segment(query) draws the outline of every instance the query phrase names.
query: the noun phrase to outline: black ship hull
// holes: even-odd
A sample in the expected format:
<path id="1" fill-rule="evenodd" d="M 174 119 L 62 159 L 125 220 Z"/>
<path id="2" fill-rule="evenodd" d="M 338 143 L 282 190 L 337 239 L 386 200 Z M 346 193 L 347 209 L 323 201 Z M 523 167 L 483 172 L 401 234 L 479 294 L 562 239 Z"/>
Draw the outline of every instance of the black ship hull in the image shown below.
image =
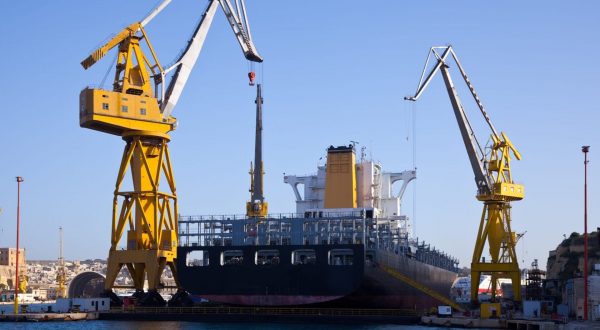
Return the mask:
<path id="1" fill-rule="evenodd" d="M 351 294 L 339 300 L 331 303 L 332 305 L 341 307 L 372 308 L 389 308 L 412 309 L 420 311 L 428 311 L 431 307 L 436 307 L 442 303 L 432 297 L 396 278 L 383 269 L 384 265 L 416 281 L 421 285 L 435 291 L 444 296 L 448 297 L 453 283 L 457 276 L 456 272 L 430 265 L 408 257 L 384 250 L 376 251 L 375 262 L 369 262 L 365 265 L 364 276 L 359 288 Z"/>
<path id="2" fill-rule="evenodd" d="M 303 262 L 299 259 L 293 263 L 294 252 L 303 251 L 314 251 L 315 260 L 327 261 L 331 256 L 332 246 L 316 245 L 305 245 L 299 246 L 290 245 L 286 246 L 244 246 L 180 247 L 177 255 L 186 256 L 191 251 L 200 250 L 208 252 L 208 262 L 201 266 L 186 266 L 186 258 L 178 258 L 178 266 L 179 280 L 184 288 L 194 296 L 216 302 L 240 305 L 265 306 L 282 306 L 314 304 L 338 299 L 355 291 L 360 285 L 364 270 L 364 249 L 362 245 L 336 245 L 333 251 L 344 251 L 358 257 L 354 259 L 351 265 L 331 265 L 327 262 Z M 261 251 L 278 251 L 278 262 L 257 264 L 257 255 Z M 234 251 L 241 256 L 234 262 L 226 263 L 222 256 L 229 251 Z"/>
<path id="3" fill-rule="evenodd" d="M 422 310 L 439 305 L 438 301 L 392 276 L 382 268 L 382 264 L 392 268 L 448 297 L 452 283 L 456 277 L 456 273 L 387 251 L 369 251 L 366 259 L 363 244 L 338 244 L 333 245 L 222 246 L 212 246 L 208 247 L 190 246 L 179 247 L 177 267 L 181 284 L 192 296 L 219 303 L 256 306 L 292 306 L 313 305 L 337 307 L 374 308 L 406 308 Z M 201 262 L 191 266 L 186 257 L 192 251 L 202 251 L 207 254 Z M 306 253 L 311 254 L 314 250 L 314 258 L 300 260 L 297 253 Z M 261 254 L 273 256 L 276 250 L 277 259 L 260 258 Z M 227 259 L 228 255 L 235 257 Z"/>

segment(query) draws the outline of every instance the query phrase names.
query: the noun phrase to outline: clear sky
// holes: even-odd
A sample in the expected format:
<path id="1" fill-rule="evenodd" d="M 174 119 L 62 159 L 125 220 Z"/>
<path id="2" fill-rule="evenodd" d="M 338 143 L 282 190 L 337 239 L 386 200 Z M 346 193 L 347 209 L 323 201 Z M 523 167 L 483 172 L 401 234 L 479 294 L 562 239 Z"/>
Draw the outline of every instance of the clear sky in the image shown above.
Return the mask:
<path id="1" fill-rule="evenodd" d="M 408 188 L 404 211 L 416 220 L 417 235 L 469 265 L 482 206 L 476 199 L 473 177 L 441 77 L 437 77 L 415 106 L 402 98 L 414 92 L 429 46 L 452 43 L 498 130 L 506 132 L 524 157 L 512 167 L 515 180 L 525 185 L 527 197 L 513 206 L 513 229 L 526 233 L 516 250 L 525 267 L 536 257 L 544 267 L 548 252 L 573 231 L 583 232 L 583 155 L 579 147 L 589 144 L 589 229 L 598 227 L 600 145 L 598 100 L 600 68 L 593 60 L 600 51 L 598 40 L 600 1 L 246 1 L 254 40 L 266 63 L 258 68 L 258 80 L 264 84 L 264 135 L 265 193 L 272 212 L 292 212 L 295 208 L 293 191 L 283 183 L 283 174 L 312 174 L 328 146 L 358 141 L 388 171 L 411 169 L 413 141 L 416 137 L 416 210 L 412 200 L 415 185 Z M 58 257 L 58 226 L 64 227 L 64 250 L 66 259 L 106 258 L 109 246 L 112 193 L 124 142 L 117 137 L 78 127 L 78 96 L 85 85 L 99 85 L 114 56 L 114 52 L 85 72 L 78 63 L 110 36 L 147 13 L 156 1 L 13 1 L 3 3 L 0 18 L 2 121 L 0 175 L 0 246 L 15 245 L 16 194 L 15 176 L 22 175 L 22 241 L 29 259 L 53 259 Z M 221 11 L 217 14 L 206 44 L 175 112 L 180 124 L 170 144 L 182 214 L 242 214 L 248 197 L 248 166 L 253 157 L 254 103 L 255 90 L 247 86 L 247 65 Z M 169 64 L 183 47 L 207 2 L 199 1 L 175 1 L 146 28 L 162 63 Z M 483 143 L 489 134 L 455 73 L 456 84 Z M 411 113 L 416 112 L 416 134 L 411 134 Z"/>

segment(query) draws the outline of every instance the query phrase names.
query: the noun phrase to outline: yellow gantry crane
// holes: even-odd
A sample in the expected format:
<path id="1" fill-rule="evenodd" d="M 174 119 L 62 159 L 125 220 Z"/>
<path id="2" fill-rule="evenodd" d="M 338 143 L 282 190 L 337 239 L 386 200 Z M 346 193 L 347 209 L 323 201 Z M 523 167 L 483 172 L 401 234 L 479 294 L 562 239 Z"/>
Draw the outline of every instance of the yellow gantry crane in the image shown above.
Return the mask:
<path id="1" fill-rule="evenodd" d="M 477 186 L 477 199 L 483 202 L 484 206 L 476 239 L 471 266 L 471 302 L 477 302 L 479 281 L 482 274 L 492 274 L 492 297 L 495 296 L 498 278 L 506 278 L 511 279 L 514 296 L 514 300 L 521 301 L 520 273 L 515 248 L 517 240 L 516 235 L 511 228 L 511 201 L 517 201 L 524 198 L 524 186 L 514 183 L 511 173 L 511 166 L 512 155 L 519 161 L 521 156 L 504 132 L 498 134 L 466 73 L 451 46 L 431 47 L 415 96 L 404 98 L 407 100 L 416 101 L 439 70 L 442 74 L 467 153 L 474 173 Z M 470 124 L 448 71 L 449 66 L 447 62 L 451 56 L 477 104 L 479 109 L 491 131 L 491 145 L 487 154 L 480 145 Z M 482 257 L 483 251 L 487 241 L 491 259 L 487 263 Z M 432 58 L 436 64 L 425 79 L 425 73 Z"/>
<path id="2" fill-rule="evenodd" d="M 105 284 L 106 294 L 113 298 L 114 305 L 121 303 L 111 289 L 116 288 L 115 281 L 122 267 L 126 265 L 141 305 L 164 305 L 164 301 L 157 291 L 161 287 L 160 278 L 165 266 L 170 268 L 179 287 L 175 265 L 178 244 L 177 229 L 177 218 L 178 210 L 175 181 L 168 149 L 169 133 L 176 128 L 176 119 L 171 115 L 203 46 L 208 31 L 218 7 L 222 8 L 247 60 L 255 62 L 263 62 L 252 41 L 244 1 L 235 1 L 234 7 L 229 0 L 210 0 L 184 51 L 170 68 L 163 69 L 143 28 L 172 1 L 166 0 L 160 3 L 146 18 L 125 28 L 107 43 L 88 56 L 81 64 L 86 69 L 95 64 L 113 48 L 117 48 L 117 61 L 112 91 L 87 87 L 80 93 L 80 126 L 102 132 L 121 136 L 126 143 L 118 173 L 114 192 L 111 239 Z M 123 191 L 121 187 L 129 168 L 133 187 L 132 191 Z M 126 248 L 117 247 L 126 231 Z M 168 86 L 164 88 L 166 76 L 174 70 Z M 159 190 L 162 183 L 167 185 L 168 192 Z M 150 53 L 150 58 L 144 54 L 142 43 Z M 147 280 L 148 292 L 144 293 L 144 281 Z"/>

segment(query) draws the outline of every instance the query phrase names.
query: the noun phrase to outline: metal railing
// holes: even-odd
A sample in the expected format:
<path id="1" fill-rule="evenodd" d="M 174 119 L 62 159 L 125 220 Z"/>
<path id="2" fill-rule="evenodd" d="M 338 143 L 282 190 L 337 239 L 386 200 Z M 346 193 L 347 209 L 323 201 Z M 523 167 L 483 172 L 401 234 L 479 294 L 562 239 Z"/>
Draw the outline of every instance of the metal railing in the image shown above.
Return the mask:
<path id="1" fill-rule="evenodd" d="M 411 239 L 400 218 L 365 218 L 364 210 L 359 211 L 337 212 L 308 211 L 304 214 L 294 213 L 285 213 L 271 214 L 266 218 L 249 218 L 244 215 L 217 215 L 179 216 L 179 246 L 186 246 L 275 245 L 338 244 L 365 244 L 367 249 L 386 250 L 410 258 L 414 258 L 426 264 L 456 272 L 459 260 L 422 241 Z"/>
<path id="2" fill-rule="evenodd" d="M 203 221 L 216 221 L 239 220 L 245 220 L 250 218 L 243 214 L 231 214 L 229 215 L 179 215 L 179 223 Z M 269 214 L 267 218 L 274 219 L 300 218 L 304 218 L 304 214 L 294 213 L 279 213 L 275 214 Z"/>

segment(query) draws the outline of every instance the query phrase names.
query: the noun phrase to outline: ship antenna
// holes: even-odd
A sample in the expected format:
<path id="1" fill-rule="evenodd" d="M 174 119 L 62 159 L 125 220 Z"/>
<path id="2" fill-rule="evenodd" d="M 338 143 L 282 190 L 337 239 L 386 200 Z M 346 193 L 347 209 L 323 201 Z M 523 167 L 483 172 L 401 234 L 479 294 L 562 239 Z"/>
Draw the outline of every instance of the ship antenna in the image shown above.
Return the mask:
<path id="1" fill-rule="evenodd" d="M 361 148 L 361 163 L 365 162 L 366 156 L 366 147 L 364 146 L 362 147 Z"/>

